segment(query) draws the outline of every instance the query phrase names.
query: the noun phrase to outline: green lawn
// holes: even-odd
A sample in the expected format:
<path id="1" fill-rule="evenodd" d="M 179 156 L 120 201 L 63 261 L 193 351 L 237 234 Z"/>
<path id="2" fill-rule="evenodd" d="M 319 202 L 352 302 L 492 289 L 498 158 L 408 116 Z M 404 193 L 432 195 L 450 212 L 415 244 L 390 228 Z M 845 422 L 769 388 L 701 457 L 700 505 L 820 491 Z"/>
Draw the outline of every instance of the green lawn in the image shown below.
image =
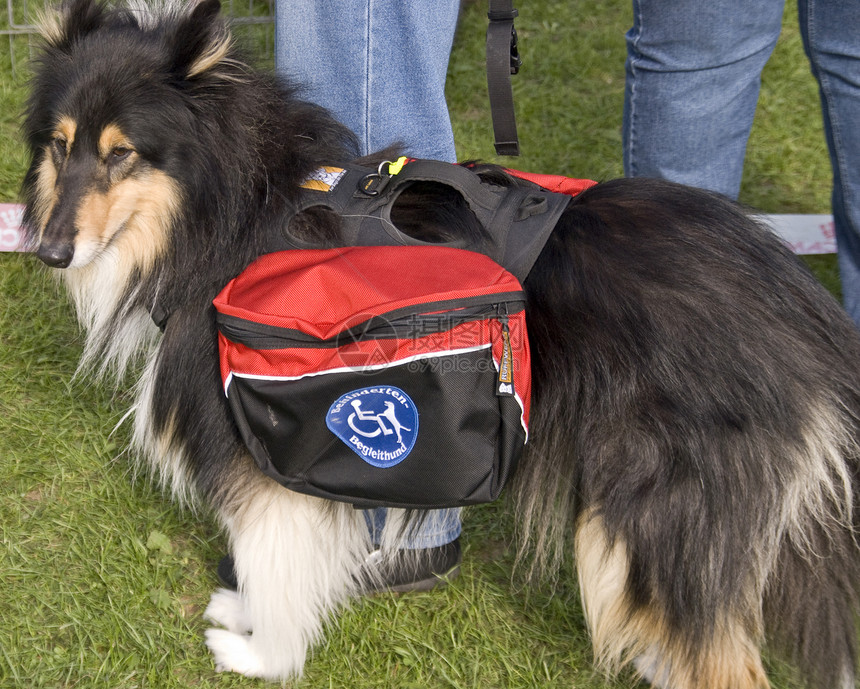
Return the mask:
<path id="1" fill-rule="evenodd" d="M 73 377 L 82 341 L 65 300 L 32 257 L 0 254 L 0 655 L 0 687 L 158 688 L 262 687 L 262 682 L 216 673 L 203 643 L 202 612 L 216 583 L 214 568 L 225 547 L 210 515 L 184 512 L 169 502 L 146 476 L 135 476 L 123 454 L 128 428 L 115 428 L 127 405 L 128 397 Z M 516 578 L 512 584 L 511 522 L 503 503 L 470 510 L 464 532 L 465 557 L 462 576 L 443 592 L 363 600 L 330 625 L 326 644 L 315 651 L 299 688 L 575 687 L 585 689 L 606 686 L 593 670 L 575 581 L 554 590 L 526 590 Z M 518 24 L 524 67 L 514 81 L 523 156 L 503 162 L 521 169 L 603 179 L 620 175 L 620 125 L 623 88 L 624 32 L 630 24 L 629 0 L 539 0 L 523 4 Z M 815 88 L 802 51 L 795 18 L 788 17 L 783 39 L 766 72 L 759 115 L 750 146 L 742 200 L 769 212 L 829 213 L 829 172 Z M 451 62 L 449 96 L 460 158 L 494 159 L 483 64 L 486 3 L 468 1 Z M 22 79 L 12 76 L 8 42 L 1 37 L 0 52 L 0 201 L 14 201 L 26 161 L 16 127 L 26 91 Z M 838 289 L 831 256 L 811 261 L 829 288 Z M 16 39 L 17 73 L 25 73 L 26 39 Z M 780 668 L 772 668 L 778 689 L 794 686 Z M 609 687 L 635 687 L 630 677 L 622 677 Z"/>

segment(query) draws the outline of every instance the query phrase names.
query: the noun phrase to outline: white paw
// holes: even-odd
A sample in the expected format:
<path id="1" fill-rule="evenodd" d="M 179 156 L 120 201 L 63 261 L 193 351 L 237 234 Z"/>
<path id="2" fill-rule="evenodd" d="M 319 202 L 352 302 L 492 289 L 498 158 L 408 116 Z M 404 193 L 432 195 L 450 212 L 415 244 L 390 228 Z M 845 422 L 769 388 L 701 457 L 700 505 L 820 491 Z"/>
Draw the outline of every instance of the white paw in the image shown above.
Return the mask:
<path id="1" fill-rule="evenodd" d="M 209 604 L 204 613 L 206 619 L 236 634 L 245 634 L 252 631 L 252 624 L 243 599 L 238 592 L 222 588 L 215 591 L 212 595 Z"/>
<path id="2" fill-rule="evenodd" d="M 217 672 L 236 672 L 249 677 L 265 677 L 263 663 L 253 650 L 251 644 L 251 636 L 232 632 L 224 629 L 208 629 L 205 633 L 207 645 L 213 655 Z"/>

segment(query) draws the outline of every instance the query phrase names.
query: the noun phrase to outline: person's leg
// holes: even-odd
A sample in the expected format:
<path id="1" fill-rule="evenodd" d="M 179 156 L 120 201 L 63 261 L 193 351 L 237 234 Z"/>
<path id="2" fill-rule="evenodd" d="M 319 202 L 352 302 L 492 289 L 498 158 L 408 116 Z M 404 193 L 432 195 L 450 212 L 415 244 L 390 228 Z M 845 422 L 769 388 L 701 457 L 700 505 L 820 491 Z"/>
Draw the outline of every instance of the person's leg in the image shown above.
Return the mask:
<path id="1" fill-rule="evenodd" d="M 833 171 L 832 203 L 844 305 L 856 324 L 860 325 L 860 34 L 858 30 L 860 3 L 856 0 L 800 0 L 798 4 L 803 40 L 813 73 L 819 84 L 825 130 Z"/>
<path id="2" fill-rule="evenodd" d="M 633 0 L 634 24 L 626 36 L 628 49 L 623 127 L 623 155 L 625 176 L 659 177 L 717 191 L 736 199 L 739 190 L 746 146 L 758 98 L 761 70 L 770 56 L 781 29 L 783 0 L 760 0 L 752 3 L 745 0 Z"/>
<path id="3" fill-rule="evenodd" d="M 276 2 L 276 69 L 307 87 L 306 97 L 330 110 L 360 138 L 363 153 L 373 152 L 396 142 L 402 144 L 410 155 L 454 162 L 456 157 L 444 89 L 448 62 L 459 10 L 459 0 L 445 0 L 441 2 L 404 2 L 400 0 L 292 0 Z"/>

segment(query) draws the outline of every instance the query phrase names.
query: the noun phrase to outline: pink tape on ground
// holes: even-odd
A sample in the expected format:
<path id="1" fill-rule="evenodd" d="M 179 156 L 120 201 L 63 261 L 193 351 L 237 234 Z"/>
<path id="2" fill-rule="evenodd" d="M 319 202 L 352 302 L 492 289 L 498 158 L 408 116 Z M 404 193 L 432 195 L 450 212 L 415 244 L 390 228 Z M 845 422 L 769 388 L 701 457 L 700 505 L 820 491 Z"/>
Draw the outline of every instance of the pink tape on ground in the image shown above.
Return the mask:
<path id="1" fill-rule="evenodd" d="M 796 254 L 818 254 L 835 253 L 836 249 L 833 226 L 833 219 L 831 215 L 774 214 L 761 216 L 789 245 Z M 9 252 L 22 251 L 22 236 L 20 228 L 23 211 L 23 205 L 6 203 L 0 205 L 0 252 Z"/>
<path id="2" fill-rule="evenodd" d="M 16 204 L 10 204 L 0 204 L 0 251 L 8 252 L 21 250 L 21 235 L 20 228 L 23 211 L 23 206 Z"/>

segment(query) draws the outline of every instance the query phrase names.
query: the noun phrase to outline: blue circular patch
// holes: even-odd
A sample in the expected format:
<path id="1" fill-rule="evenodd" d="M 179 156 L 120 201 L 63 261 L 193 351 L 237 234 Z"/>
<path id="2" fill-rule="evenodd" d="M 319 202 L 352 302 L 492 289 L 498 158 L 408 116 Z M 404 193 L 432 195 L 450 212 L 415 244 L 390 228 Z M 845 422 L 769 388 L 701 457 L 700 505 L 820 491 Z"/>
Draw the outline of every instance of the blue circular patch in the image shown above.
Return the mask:
<path id="1" fill-rule="evenodd" d="M 332 432 L 363 460 L 372 466 L 383 468 L 394 466 L 406 458 L 415 445 L 418 432 L 418 411 L 412 399 L 399 388 L 391 386 L 375 386 L 357 389 L 343 395 L 332 404 L 326 416 L 326 425 Z"/>

